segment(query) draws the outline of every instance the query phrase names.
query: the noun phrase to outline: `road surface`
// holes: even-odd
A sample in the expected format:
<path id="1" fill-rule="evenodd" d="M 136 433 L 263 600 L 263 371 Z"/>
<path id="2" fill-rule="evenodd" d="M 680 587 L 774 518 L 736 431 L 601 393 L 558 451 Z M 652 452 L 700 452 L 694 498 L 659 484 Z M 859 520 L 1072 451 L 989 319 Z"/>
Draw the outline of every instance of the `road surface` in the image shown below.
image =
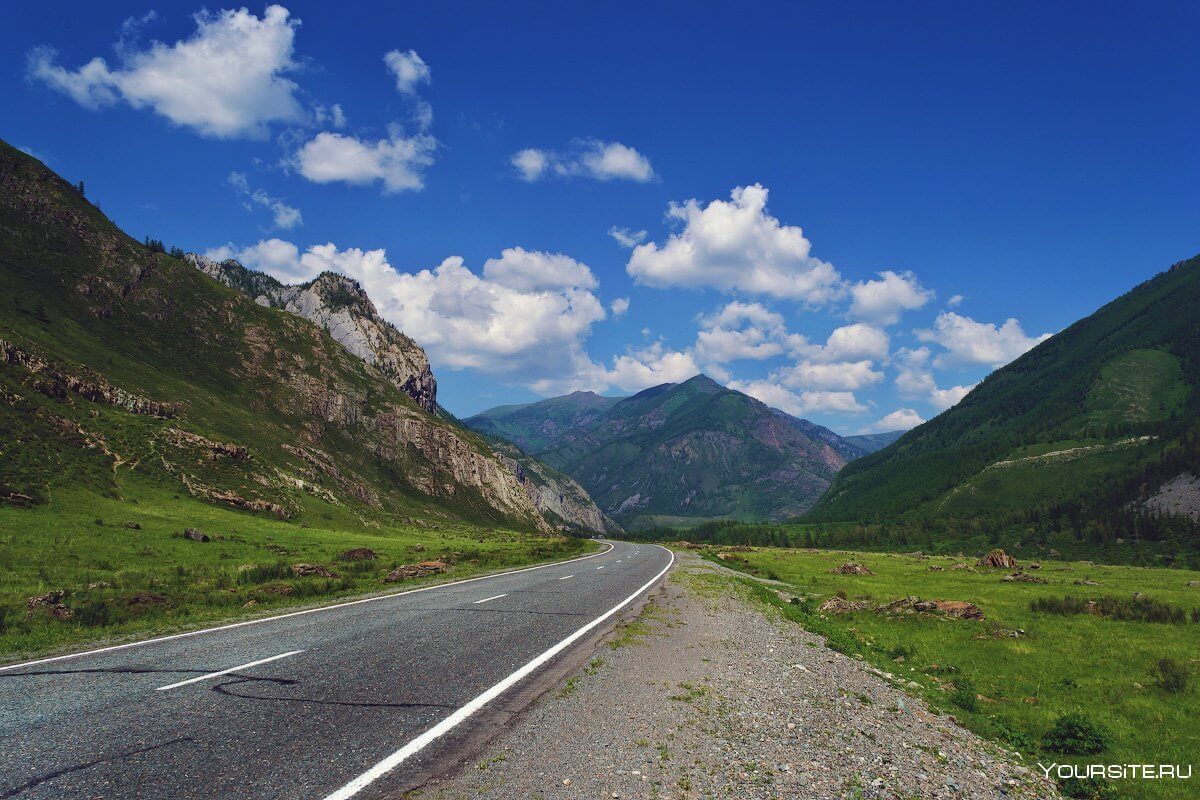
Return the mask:
<path id="1" fill-rule="evenodd" d="M 657 546 L 614 542 L 610 551 L 576 560 L 123 647 L 0 668 L 0 799 L 69 798 L 143 799 L 292 798 L 340 800 L 377 798 L 403 783 L 405 772 L 447 745 L 443 735 L 489 711 L 491 701 L 520 686 L 571 645 L 599 629 L 656 583 L 673 561 L 670 552 Z"/>

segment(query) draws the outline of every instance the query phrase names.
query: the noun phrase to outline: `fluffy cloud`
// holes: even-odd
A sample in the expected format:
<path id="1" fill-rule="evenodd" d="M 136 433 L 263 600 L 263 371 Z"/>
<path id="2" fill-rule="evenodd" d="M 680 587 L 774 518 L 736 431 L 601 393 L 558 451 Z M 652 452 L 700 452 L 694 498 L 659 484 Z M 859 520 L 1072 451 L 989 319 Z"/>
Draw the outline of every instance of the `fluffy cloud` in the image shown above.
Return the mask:
<path id="1" fill-rule="evenodd" d="M 730 381 L 728 386 L 758 399 L 768 405 L 798 417 L 815 412 L 827 412 L 853 414 L 865 412 L 867 408 L 858 402 L 852 392 L 834 391 L 812 391 L 794 392 L 770 380 L 758 380 L 754 381 Z"/>
<path id="2" fill-rule="evenodd" d="M 878 273 L 880 279 L 857 283 L 849 289 L 852 297 L 850 314 L 854 317 L 882 325 L 890 325 L 898 322 L 902 311 L 922 308 L 932 297 L 934 293 L 922 287 L 912 272 L 897 273 L 889 270 Z"/>
<path id="3" fill-rule="evenodd" d="M 415 51 L 410 49 L 406 52 L 392 50 L 385 54 L 384 61 L 389 71 L 395 78 L 397 90 L 403 94 L 411 94 L 415 92 L 418 85 L 431 82 L 431 70 L 429 66 Z"/>
<path id="4" fill-rule="evenodd" d="M 855 323 L 850 325 L 839 327 L 830 334 L 825 345 L 816 349 L 802 350 L 815 360 L 830 362 L 837 361 L 850 361 L 862 359 L 883 359 L 887 357 L 890 341 L 888 334 L 881 329 L 862 323 Z"/>
<path id="5" fill-rule="evenodd" d="M 237 257 L 245 265 L 265 271 L 286 282 L 307 281 L 328 269 L 358 280 L 379 309 L 380 314 L 427 349 L 437 366 L 473 369 L 524 385 L 550 387 L 576 380 L 603 386 L 607 372 L 593 364 L 582 349 L 594 323 L 606 318 L 604 306 L 589 290 L 596 280 L 586 268 L 563 256 L 549 256 L 513 248 L 494 260 L 489 271 L 499 279 L 471 272 L 460 257 L 448 257 L 438 267 L 411 273 L 399 272 L 388 262 L 385 250 L 342 249 L 331 243 L 309 247 L 303 254 L 291 243 L 272 238 L 238 251 L 230 245 L 208 251 L 211 258 Z M 581 268 L 555 269 L 552 279 L 519 269 L 509 272 L 507 267 L 523 259 L 536 263 L 541 258 Z M 657 364 L 649 363 L 647 368 L 675 376 L 670 355 L 660 351 Z M 623 371 L 632 372 L 632 364 L 620 363 Z"/>
<path id="6" fill-rule="evenodd" d="M 779 369 L 772 377 L 793 388 L 832 390 L 860 390 L 876 384 L 883 380 L 885 374 L 873 368 L 873 363 L 870 359 L 851 362 L 816 363 L 809 361 L 802 361 L 796 365 Z"/>
<path id="7" fill-rule="evenodd" d="M 614 239 L 620 246 L 631 249 L 642 243 L 648 235 L 647 230 L 640 230 L 634 231 L 623 227 L 613 226 L 608 230 L 608 235 Z"/>
<path id="8" fill-rule="evenodd" d="M 638 283 L 658 287 L 709 287 L 729 292 L 741 291 L 824 304 L 842 293 L 840 276 L 833 266 L 810 256 L 811 246 L 799 227 L 784 225 L 766 212 L 768 190 L 759 184 L 733 189 L 730 201 L 714 200 L 704 207 L 695 199 L 669 205 L 668 217 L 684 226 L 661 246 L 653 241 L 634 248 L 626 269 Z"/>
<path id="9" fill-rule="evenodd" d="M 562 254 L 553 254 L 526 250 L 520 247 L 504 249 L 499 258 L 486 260 L 483 271 L 486 278 L 515 290 L 526 292 L 545 289 L 560 289 L 571 288 L 596 289 L 599 283 L 587 265 Z"/>
<path id="10" fill-rule="evenodd" d="M 619 317 L 627 313 L 630 303 L 629 298 L 617 298 L 612 301 L 610 305 L 610 311 L 613 317 Z"/>
<path id="11" fill-rule="evenodd" d="M 228 176 L 227 181 L 235 190 L 242 199 L 244 205 L 249 210 L 255 205 L 267 208 L 272 211 L 275 226 L 286 230 L 303 224 L 302 214 L 299 209 L 288 205 L 281 199 L 273 197 L 260 189 L 254 189 L 250 186 L 246 174 L 234 171 Z"/>
<path id="12" fill-rule="evenodd" d="M 424 187 L 423 172 L 432 163 L 438 142 L 425 132 L 407 138 L 398 126 L 392 125 L 386 139 L 370 141 L 332 132 L 321 132 L 302 146 L 292 157 L 290 163 L 307 179 L 316 183 L 344 182 L 355 185 L 368 185 L 380 182 L 385 193 L 394 193 L 406 190 L 419 190 Z"/>
<path id="13" fill-rule="evenodd" d="M 260 240 L 257 244 L 238 249 L 231 244 L 209 249 L 204 255 L 216 261 L 222 261 L 233 258 L 245 266 L 264 272 L 285 283 L 296 283 L 308 281 L 316 277 L 324 268 L 323 264 L 302 258 L 298 249 L 293 243 L 275 238 Z"/>
<path id="14" fill-rule="evenodd" d="M 903 348 L 896 353 L 895 360 L 899 368 L 895 383 L 901 396 L 907 399 L 920 399 L 929 403 L 940 412 L 954 406 L 973 389 L 975 385 L 959 385 L 944 389 L 938 387 L 928 364 L 931 354 L 929 348 L 921 347 L 914 349 Z"/>
<path id="15" fill-rule="evenodd" d="M 123 43 L 117 48 L 123 63 L 115 69 L 98 56 L 74 71 L 57 64 L 55 50 L 43 47 L 32 50 L 27 61 L 29 75 L 92 110 L 124 101 L 135 108 L 149 108 L 178 125 L 189 127 L 203 135 L 219 138 L 265 138 L 272 122 L 298 122 L 306 116 L 296 96 L 297 85 L 284 75 L 297 69 L 293 56 L 295 29 L 300 25 L 283 6 L 268 5 L 261 19 L 243 8 L 212 13 L 203 10 L 193 16 L 197 27 L 192 36 L 171 45 L 154 41 L 147 49 L 136 51 Z"/>
<path id="16" fill-rule="evenodd" d="M 697 357 L 705 364 L 720 364 L 730 361 L 744 359 L 761 360 L 784 353 L 784 344 L 787 336 L 782 316 L 757 303 L 747 303 L 735 301 L 728 304 L 717 313 L 700 319 L 700 324 L 707 326 L 698 332 L 695 350 Z"/>
<path id="17" fill-rule="evenodd" d="M 512 156 L 510 162 L 522 180 L 532 182 L 548 177 L 586 177 L 602 181 L 615 180 L 627 180 L 644 183 L 654 179 L 655 175 L 649 159 L 633 148 L 618 142 L 606 142 L 594 139 L 581 139 L 574 142 L 569 150 L 562 152 L 547 149 L 527 148 L 519 151 Z"/>
<path id="18" fill-rule="evenodd" d="M 990 323 L 981 323 L 953 312 L 942 312 L 937 317 L 932 330 L 917 331 L 920 341 L 936 343 L 945 348 L 945 352 L 938 355 L 934 361 L 935 366 L 944 366 L 974 364 L 986 365 L 997 368 L 1011 361 L 1052 336 L 1049 332 L 1035 337 L 1027 335 L 1016 318 L 1010 318 L 999 327 Z"/>
<path id="19" fill-rule="evenodd" d="M 860 434 L 877 433 L 911 429 L 925 422 L 914 409 L 902 408 L 888 414 L 879 420 L 859 430 Z"/>
<path id="20" fill-rule="evenodd" d="M 690 353 L 667 349 L 661 342 L 656 342 L 649 347 L 613 358 L 613 368 L 601 372 L 600 376 L 602 384 L 615 386 L 631 393 L 665 383 L 675 383 L 687 380 L 701 372 L 694 359 Z"/>

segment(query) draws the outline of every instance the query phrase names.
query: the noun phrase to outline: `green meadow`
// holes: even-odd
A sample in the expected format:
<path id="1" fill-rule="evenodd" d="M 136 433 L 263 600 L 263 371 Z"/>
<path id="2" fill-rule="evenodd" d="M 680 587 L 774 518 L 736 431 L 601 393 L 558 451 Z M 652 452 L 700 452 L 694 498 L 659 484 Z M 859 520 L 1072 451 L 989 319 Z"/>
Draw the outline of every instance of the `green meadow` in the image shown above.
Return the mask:
<path id="1" fill-rule="evenodd" d="M 1031 767 L 1042 763 L 1200 764 L 1200 585 L 1200 571 L 1099 565 L 1088 562 L 1042 561 L 1034 574 L 1048 583 L 1001 582 L 1011 570 L 977 567 L 977 558 L 931 557 L 877 553 L 757 548 L 720 563 L 788 584 L 801 601 L 787 604 L 769 587 L 755 582 L 754 592 L 790 619 L 826 637 L 830 646 L 888 671 L 907 688 L 974 731 L 1023 754 Z M 1149 800 L 1183 799 L 1200 795 L 1200 775 L 1188 780 L 1122 780 L 1103 785 L 1064 785 L 1068 796 Z M 908 596 L 975 603 L 984 613 L 985 620 L 964 620 L 924 614 L 883 614 L 875 607 Z M 838 594 L 869 603 L 868 609 L 840 615 L 819 612 L 820 604 Z M 830 570 L 850 560 L 867 566 L 874 575 L 836 575 Z M 1088 612 L 1088 600 L 1096 601 L 1103 615 Z M 950 569 L 963 561 L 974 571 Z M 706 551 L 713 558 L 722 548 Z"/>
<path id="2" fill-rule="evenodd" d="M 383 577 L 398 565 L 436 559 L 448 563 L 447 579 L 583 553 L 592 544 L 584 540 L 483 527 L 469 523 L 443 520 L 399 523 L 363 518 L 341 507 L 313 501 L 293 522 L 207 504 L 187 495 L 164 492 L 160 486 L 129 480 L 122 483 L 123 499 L 113 499 L 89 490 L 56 490 L 50 504 L 24 509 L 0 505 L 0 661 L 14 660 L 66 649 L 193 628 L 367 593 L 400 590 L 418 583 L 414 580 L 384 584 Z M 29 608 L 29 598 L 62 590 L 71 617 L 60 620 L 43 607 Z M 291 564 L 323 565 L 334 577 L 294 576 Z M 353 548 L 371 548 L 377 558 L 359 561 L 339 561 L 338 556 Z M 203 532 L 211 541 L 194 541 L 181 535 L 188 527 Z"/>

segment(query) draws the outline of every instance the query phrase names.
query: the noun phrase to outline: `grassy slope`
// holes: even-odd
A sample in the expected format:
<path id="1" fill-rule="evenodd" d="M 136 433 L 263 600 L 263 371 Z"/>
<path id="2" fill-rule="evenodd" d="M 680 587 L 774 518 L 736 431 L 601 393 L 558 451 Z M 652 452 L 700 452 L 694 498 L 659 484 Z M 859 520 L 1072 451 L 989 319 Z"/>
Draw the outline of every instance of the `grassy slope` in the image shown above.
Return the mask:
<path id="1" fill-rule="evenodd" d="M 455 574 L 579 551 L 581 543 L 484 527 L 529 531 L 529 526 L 494 513 L 478 492 L 461 487 L 452 498 L 432 499 L 411 483 L 414 470 L 438 473 L 438 465 L 402 445 L 392 458 L 380 457 L 374 420 L 422 414 L 412 402 L 316 327 L 298 317 L 262 308 L 166 254 L 152 252 L 127 236 L 43 165 L 0 142 L 0 174 L 6 190 L 0 205 L 0 338 L 48 359 L 71 375 L 107 382 L 150 399 L 187 404 L 176 420 L 141 415 L 67 391 L 62 397 L 38 389 L 41 378 L 16 365 L 0 364 L 0 490 L 30 495 L 39 503 L 32 510 L 0 505 L 0 654 L 31 653 L 114 635 L 139 634 L 251 613 L 241 608 L 249 599 L 269 608 L 378 588 L 387 566 L 416 558 L 412 545 L 423 541 L 429 554 L 462 552 Z M 328 563 L 334 554 L 354 546 L 370 546 L 383 556 L 365 567 L 340 569 L 337 580 L 285 578 L 292 595 L 271 593 L 282 567 L 299 562 Z M 289 520 L 211 505 L 190 497 L 180 478 L 185 473 L 201 483 L 285 506 Z M 170 427 L 245 446 L 251 457 L 240 461 L 171 443 Z M 26 606 L 28 596 L 63 589 L 76 616 L 64 622 Z M 362 413 L 351 425 L 328 424 L 318 416 L 321 396 L 327 393 L 332 409 L 344 398 Z M 345 482 L 339 482 L 284 448 L 299 444 L 328 454 Z M 220 541 L 200 545 L 177 537 L 186 526 L 224 535 Z M 169 604 L 141 609 L 129 602 L 139 592 L 162 594 Z M 490 452 L 475 434 L 456 428 L 456 435 L 480 452 Z M 358 500 L 346 487 L 360 487 L 378 496 L 378 504 Z M 429 430 L 454 425 L 425 415 Z M 119 526 L 128 520 L 143 525 L 139 532 Z M 111 582 L 111 589 L 87 589 L 96 581 Z M 308 490 L 292 482 L 302 475 L 310 484 Z"/>
<path id="2" fill-rule="evenodd" d="M 1141 432 L 1173 437 L 1190 424 L 1200 406 L 1200 393 L 1190 390 L 1200 382 L 1200 258 L 1173 267 L 1060 333 L 986 379 L 956 407 L 910 432 L 890 447 L 861 459 L 844 469 L 814 512 L 823 519 L 888 518 L 919 508 L 924 511 L 946 493 L 1023 445 L 1096 436 L 1110 439 Z M 1154 392 L 1159 402 L 1141 406 L 1121 404 L 1120 392 Z M 1161 354 L 1130 359 L 1130 350 L 1157 351 Z M 1116 377 L 1124 384 L 1122 390 L 1102 388 Z M 1154 371 L 1143 371 L 1147 362 L 1158 362 Z M 1162 445 L 1144 451 L 1148 460 Z M 1137 387 L 1139 373 L 1144 375 L 1145 385 Z M 1090 407 L 1086 414 L 1079 411 L 1086 402 Z M 1178 372 L 1169 362 L 1172 357 L 1179 366 Z M 1121 423 L 1115 432 L 1108 423 Z"/>
<path id="3" fill-rule="evenodd" d="M 1037 597 L 1128 597 L 1136 590 L 1190 612 L 1200 608 L 1200 590 L 1186 583 L 1200 579 L 1200 572 L 1046 561 L 1038 573 L 1051 584 L 1001 583 L 1002 570 L 928 572 L 930 564 L 951 565 L 953 558 L 920 559 L 896 554 L 762 549 L 743 554 L 742 568 L 785 581 L 799 594 L 812 596 L 811 610 L 838 591 L 879 604 L 914 594 L 920 598 L 965 600 L 977 604 L 988 617 L 983 623 L 913 615 L 884 616 L 870 611 L 825 618 L 800 606 L 782 605 L 788 617 L 830 638 L 837 647 L 921 686 L 914 690 L 979 733 L 1002 741 L 1026 755 L 1066 763 L 1191 763 L 1200 749 L 1200 695 L 1196 645 L 1200 623 L 1175 624 L 1116 621 L 1088 615 L 1064 616 L 1033 613 L 1028 604 Z M 1069 756 L 1041 751 L 1038 739 L 1061 713 L 1082 711 L 1110 734 L 1111 747 L 1097 756 Z M 1189 797 L 1193 782 L 1139 780 L 1120 783 L 1121 797 L 1161 800 Z M 1192 685 L 1182 694 L 1167 693 L 1155 684 L 1154 665 L 1165 656 L 1187 664 L 1192 674 Z M 977 713 L 955 706 L 951 700 L 954 676 L 967 676 L 981 697 Z M 830 569 L 851 559 L 869 566 L 875 576 L 831 575 Z M 1020 638 L 987 635 L 997 629 L 1023 629 L 1027 635 Z M 1100 587 L 1076 586 L 1072 581 L 1085 578 L 1101 582 Z M 773 593 L 762 589 L 761 598 L 778 605 Z M 947 674 L 946 664 L 958 669 Z"/>

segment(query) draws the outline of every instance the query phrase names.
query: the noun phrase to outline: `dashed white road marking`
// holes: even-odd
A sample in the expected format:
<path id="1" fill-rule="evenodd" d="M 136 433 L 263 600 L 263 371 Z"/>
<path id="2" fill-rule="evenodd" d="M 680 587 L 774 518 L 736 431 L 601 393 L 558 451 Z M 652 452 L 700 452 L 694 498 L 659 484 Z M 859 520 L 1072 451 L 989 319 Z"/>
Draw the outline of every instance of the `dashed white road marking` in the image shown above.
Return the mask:
<path id="1" fill-rule="evenodd" d="M 357 777 L 326 796 L 325 800 L 348 800 L 475 714 L 491 701 L 522 680 L 633 601 L 666 574 L 675 560 L 674 555 L 668 549 L 669 563 L 657 574 L 620 603 L 577 630 L 474 698 L 438 723 L 391 754 Z"/>
<path id="2" fill-rule="evenodd" d="M 573 573 L 572 575 L 570 575 L 564 576 L 559 578 L 560 581 L 575 577 Z"/>
<path id="3" fill-rule="evenodd" d="M 602 566 L 599 566 L 595 569 L 599 570 L 604 569 L 604 568 L 603 564 Z"/>
<path id="4" fill-rule="evenodd" d="M 237 666 L 159 687 L 155 691 L 163 691 L 176 688 L 232 673 L 238 671 L 295 655 L 304 651 L 298 650 L 284 653 Z"/>
<path id="5" fill-rule="evenodd" d="M 507 596 L 507 593 L 503 593 L 494 596 L 474 601 L 474 604 L 480 604 L 484 603 Z"/>

